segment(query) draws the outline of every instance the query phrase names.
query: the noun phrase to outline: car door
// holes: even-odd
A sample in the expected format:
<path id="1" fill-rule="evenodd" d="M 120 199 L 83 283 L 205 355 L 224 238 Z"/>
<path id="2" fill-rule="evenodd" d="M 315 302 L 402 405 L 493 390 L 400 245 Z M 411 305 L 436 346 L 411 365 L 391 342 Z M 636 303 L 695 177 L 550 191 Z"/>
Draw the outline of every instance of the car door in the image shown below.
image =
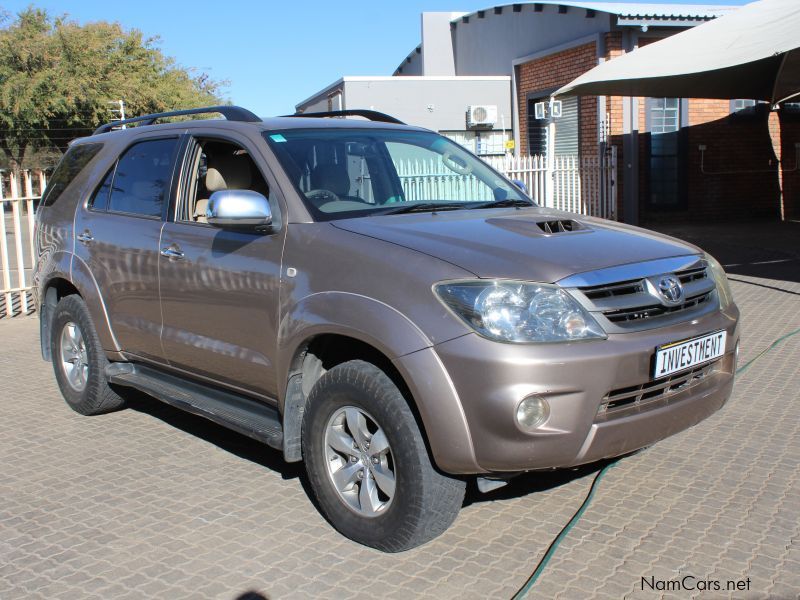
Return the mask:
<path id="1" fill-rule="evenodd" d="M 124 150 L 86 201 L 77 208 L 75 223 L 75 254 L 88 265 L 101 293 L 114 334 L 123 351 L 146 359 L 163 362 L 164 358 L 160 340 L 161 318 L 158 288 L 158 252 L 162 225 L 172 191 L 175 162 L 181 139 L 176 135 L 139 139 Z"/>
<path id="2" fill-rule="evenodd" d="M 249 139 L 194 132 L 187 147 L 182 177 L 182 191 L 164 227 L 159 260 L 160 297 L 163 320 L 162 345 L 170 365 L 185 371 L 243 391 L 271 397 L 276 395 L 275 363 L 281 257 L 285 228 L 277 187 L 258 152 L 256 143 Z M 274 226 L 264 231 L 224 230 L 205 223 L 204 210 L 210 194 L 219 189 L 251 189 L 269 197 Z"/>

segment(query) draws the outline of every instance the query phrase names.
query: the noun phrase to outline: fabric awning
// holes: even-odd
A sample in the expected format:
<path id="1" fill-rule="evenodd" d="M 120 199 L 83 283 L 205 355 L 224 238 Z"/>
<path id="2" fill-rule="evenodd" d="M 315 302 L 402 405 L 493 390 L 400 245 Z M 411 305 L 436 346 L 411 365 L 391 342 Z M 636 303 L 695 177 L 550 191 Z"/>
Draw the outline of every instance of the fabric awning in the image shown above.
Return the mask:
<path id="1" fill-rule="evenodd" d="M 759 0 L 713 20 L 603 63 L 582 75 L 557 91 L 554 95 L 603 95 L 729 99 L 734 98 L 764 100 L 775 104 L 800 93 L 800 0 Z"/>

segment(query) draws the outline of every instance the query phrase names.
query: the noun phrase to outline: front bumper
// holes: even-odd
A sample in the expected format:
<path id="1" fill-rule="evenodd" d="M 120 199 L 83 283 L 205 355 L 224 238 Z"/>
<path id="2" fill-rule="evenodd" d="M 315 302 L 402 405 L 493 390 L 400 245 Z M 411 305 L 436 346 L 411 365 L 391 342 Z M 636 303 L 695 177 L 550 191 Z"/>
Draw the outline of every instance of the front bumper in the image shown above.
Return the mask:
<path id="1" fill-rule="evenodd" d="M 737 307 L 731 306 L 724 312 L 718 311 L 686 323 L 641 332 L 611 335 L 608 339 L 567 344 L 525 345 L 502 344 L 471 334 L 435 346 L 435 350 L 448 373 L 463 408 L 477 464 L 483 472 L 510 472 L 574 466 L 627 453 L 649 445 L 698 423 L 722 407 L 731 393 L 736 360 L 735 350 L 739 337 Z M 613 390 L 640 385 L 652 380 L 652 362 L 656 346 L 690 338 L 722 329 L 728 332 L 724 356 L 717 360 L 702 379 L 693 380 L 690 385 L 639 405 L 608 413 L 599 413 L 598 409 L 605 396 Z M 538 394 L 549 402 L 550 414 L 546 422 L 531 434 L 518 427 L 514 416 L 519 401 L 532 394 Z"/>

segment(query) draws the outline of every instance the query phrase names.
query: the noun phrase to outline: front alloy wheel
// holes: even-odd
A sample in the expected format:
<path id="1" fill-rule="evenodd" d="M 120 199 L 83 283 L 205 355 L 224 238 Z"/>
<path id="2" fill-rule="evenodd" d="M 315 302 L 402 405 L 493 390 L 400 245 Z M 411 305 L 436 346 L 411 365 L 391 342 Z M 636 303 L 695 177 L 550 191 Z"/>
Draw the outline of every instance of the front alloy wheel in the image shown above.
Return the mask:
<path id="1" fill-rule="evenodd" d="M 357 542 L 389 552 L 397 552 L 416 547 L 443 533 L 456 517 L 463 501 L 466 482 L 438 471 L 430 460 L 425 442 L 408 401 L 393 380 L 376 365 L 360 360 L 351 360 L 331 368 L 316 381 L 309 395 L 303 416 L 302 445 L 309 480 L 323 514 L 340 532 Z"/>
<path id="2" fill-rule="evenodd" d="M 388 439 L 373 417 L 363 410 L 352 406 L 346 406 L 336 411 L 328 421 L 325 436 L 325 449 L 328 473 L 340 499 L 357 514 L 367 517 L 375 517 L 388 508 L 395 494 L 394 462 Z"/>

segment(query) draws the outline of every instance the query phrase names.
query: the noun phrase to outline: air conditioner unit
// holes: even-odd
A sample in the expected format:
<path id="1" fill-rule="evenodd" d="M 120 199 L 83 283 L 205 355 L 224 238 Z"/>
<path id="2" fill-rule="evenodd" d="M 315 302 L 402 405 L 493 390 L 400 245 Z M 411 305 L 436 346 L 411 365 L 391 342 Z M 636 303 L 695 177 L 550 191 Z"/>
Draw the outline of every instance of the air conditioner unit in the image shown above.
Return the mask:
<path id="1" fill-rule="evenodd" d="M 497 105 L 470 105 L 467 110 L 467 127 L 493 127 L 497 121 Z"/>

